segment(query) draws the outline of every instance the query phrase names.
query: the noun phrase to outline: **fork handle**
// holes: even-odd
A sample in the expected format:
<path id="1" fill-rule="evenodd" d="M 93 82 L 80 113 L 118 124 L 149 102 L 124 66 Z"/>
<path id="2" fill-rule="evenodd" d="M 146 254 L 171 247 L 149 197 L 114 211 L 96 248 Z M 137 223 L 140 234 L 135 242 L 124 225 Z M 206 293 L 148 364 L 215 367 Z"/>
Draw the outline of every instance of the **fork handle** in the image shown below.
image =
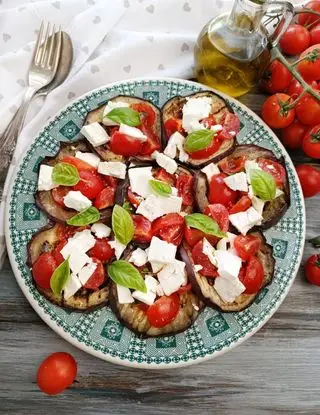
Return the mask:
<path id="1" fill-rule="evenodd" d="M 16 145 L 18 137 L 22 129 L 24 122 L 25 118 L 27 114 L 30 103 L 37 91 L 37 89 L 30 87 L 28 87 L 23 98 L 21 105 L 15 114 L 5 130 L 3 134 L 0 138 L 0 149 L 1 159 L 0 174 L 7 170 L 10 164 Z"/>

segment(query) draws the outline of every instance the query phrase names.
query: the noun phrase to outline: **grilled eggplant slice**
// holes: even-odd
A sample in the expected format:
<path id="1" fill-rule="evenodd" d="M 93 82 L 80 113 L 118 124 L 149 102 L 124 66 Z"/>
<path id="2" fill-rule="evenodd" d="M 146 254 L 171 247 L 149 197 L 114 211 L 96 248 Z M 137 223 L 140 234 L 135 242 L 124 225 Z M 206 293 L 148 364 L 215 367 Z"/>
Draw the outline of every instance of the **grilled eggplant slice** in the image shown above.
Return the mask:
<path id="1" fill-rule="evenodd" d="M 160 109 L 153 104 L 149 101 L 140 98 L 129 96 L 121 95 L 111 99 L 107 102 L 125 102 L 130 105 L 135 104 L 146 104 L 150 106 L 154 111 L 156 115 L 155 123 L 152 129 L 152 133 L 158 138 L 160 147 L 159 151 L 161 151 L 161 120 Z M 112 152 L 107 144 L 96 147 L 93 147 L 88 141 L 88 144 L 103 160 L 108 161 L 119 161 L 126 162 L 126 157 L 116 154 Z M 105 126 L 102 123 L 103 115 L 105 103 L 96 109 L 89 112 L 85 120 L 84 125 L 91 124 L 89 123 L 99 122 L 106 130 L 109 134 L 111 127 Z M 138 155 L 130 158 L 131 159 L 143 161 L 152 161 L 151 156 L 140 156 Z"/>
<path id="2" fill-rule="evenodd" d="M 63 294 L 55 295 L 50 289 L 43 289 L 36 284 L 36 287 L 41 294 L 45 296 L 48 300 L 57 305 L 66 308 L 72 309 L 76 311 L 89 311 L 107 304 L 109 296 L 109 286 L 107 281 L 98 291 L 92 291 L 82 288 L 73 296 L 67 299 L 64 299 Z M 32 265 L 40 255 L 42 252 L 51 252 L 60 241 L 63 225 L 55 223 L 50 223 L 43 227 L 33 235 L 27 246 L 27 266 L 32 267 Z"/>
<path id="3" fill-rule="evenodd" d="M 203 91 L 201 92 L 195 93 L 186 97 L 175 97 L 166 102 L 162 109 L 162 118 L 163 126 L 170 118 L 182 119 L 182 110 L 184 105 L 187 101 L 187 98 L 212 97 L 212 105 L 211 114 L 214 115 L 217 124 L 222 123 L 227 115 L 234 112 L 224 99 L 212 91 Z M 193 159 L 190 156 L 189 159 L 185 164 L 195 168 L 200 168 L 212 162 L 216 162 L 227 156 L 228 154 L 232 153 L 236 143 L 236 138 L 230 136 L 230 138 L 224 140 L 219 149 L 213 155 L 208 158 L 199 160 Z M 164 132 L 163 148 L 165 148 L 169 137 L 168 138 Z"/>
<path id="4" fill-rule="evenodd" d="M 50 219 L 57 222 L 64 223 L 78 212 L 71 209 L 65 208 L 57 204 L 53 198 L 50 190 L 48 191 L 37 191 L 35 195 L 35 202 L 38 207 L 43 211 L 44 211 L 49 218 Z M 51 157 L 47 157 L 43 160 L 41 164 L 53 166 L 62 160 L 65 156 L 75 156 L 77 151 L 86 152 L 91 152 L 90 148 L 84 140 L 78 141 L 71 144 L 69 143 L 62 143 L 58 152 L 55 156 Z M 111 219 L 111 208 L 107 208 L 100 211 L 101 216 L 101 220 L 106 220 Z"/>
<path id="5" fill-rule="evenodd" d="M 262 224 L 255 228 L 263 229 L 267 229 L 276 224 L 285 213 L 290 205 L 290 191 L 288 177 L 286 172 L 286 179 L 283 188 L 283 194 L 265 204 L 263 212 L 263 219 Z M 247 160 L 255 160 L 259 158 L 265 158 L 280 163 L 286 169 L 284 159 L 277 159 L 270 150 L 254 145 L 247 145 L 238 145 L 233 152 L 228 158 L 236 158 L 241 156 L 245 156 Z M 205 174 L 201 172 L 196 172 L 194 191 L 197 205 L 199 210 L 203 212 L 205 208 L 209 203 L 207 195 L 209 190 L 207 178 Z M 219 162 L 224 163 L 224 159 Z"/>
<path id="6" fill-rule="evenodd" d="M 224 312 L 238 312 L 248 307 L 254 300 L 258 294 L 242 294 L 236 298 L 235 302 L 229 303 L 225 302 L 222 300 L 213 286 L 214 279 L 205 277 L 194 271 L 194 265 L 190 248 L 185 244 L 180 246 L 179 250 L 181 257 L 186 264 L 187 271 L 192 285 L 193 290 L 205 304 L 212 308 L 216 308 Z M 263 287 L 269 284 L 272 280 L 274 273 L 275 261 L 273 257 L 273 247 L 266 243 L 265 238 L 261 232 L 252 232 L 252 234 L 259 237 L 262 243 L 259 251 L 258 251 L 257 256 L 264 268 L 264 278 Z"/>

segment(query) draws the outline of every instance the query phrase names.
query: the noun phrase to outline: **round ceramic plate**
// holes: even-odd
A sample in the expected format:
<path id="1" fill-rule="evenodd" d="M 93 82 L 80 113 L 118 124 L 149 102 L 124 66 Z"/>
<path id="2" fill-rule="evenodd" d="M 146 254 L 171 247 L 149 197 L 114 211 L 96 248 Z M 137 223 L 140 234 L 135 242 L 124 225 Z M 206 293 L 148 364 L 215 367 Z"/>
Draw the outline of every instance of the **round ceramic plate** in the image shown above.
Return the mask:
<path id="1" fill-rule="evenodd" d="M 281 304 L 294 280 L 301 259 L 305 234 L 305 211 L 302 193 L 293 165 L 285 150 L 275 135 L 254 113 L 237 101 L 226 97 L 232 107 L 241 119 L 241 130 L 237 138 L 240 143 L 255 144 L 265 147 L 273 151 L 277 157 L 284 156 L 289 176 L 291 195 L 291 207 L 277 225 L 265 232 L 268 243 L 272 244 L 276 262 L 275 275 L 271 284 L 262 290 L 250 307 L 240 313 L 224 313 L 208 308 L 203 311 L 190 329 L 178 335 L 152 339 L 140 339 L 120 323 L 110 309 L 106 307 L 87 314 L 68 311 L 49 303 L 34 287 L 30 271 L 25 264 L 26 256 L 26 245 L 35 231 L 47 223 L 47 217 L 36 207 L 33 196 L 36 190 L 38 165 L 44 157 L 53 155 L 58 151 L 60 142 L 71 142 L 79 139 L 81 127 L 86 114 L 111 98 L 120 94 L 137 96 L 149 100 L 160 108 L 168 99 L 178 95 L 186 95 L 206 89 L 203 85 L 187 81 L 167 78 L 158 79 L 136 79 L 111 84 L 88 93 L 65 108 L 48 123 L 33 141 L 20 164 L 12 181 L 7 203 L 6 232 L 7 247 L 14 274 L 24 294 L 34 309 L 47 324 L 69 342 L 85 351 L 98 357 L 118 364 L 140 368 L 171 368 L 197 363 L 216 356 L 239 344 L 257 331 L 271 316 Z"/>

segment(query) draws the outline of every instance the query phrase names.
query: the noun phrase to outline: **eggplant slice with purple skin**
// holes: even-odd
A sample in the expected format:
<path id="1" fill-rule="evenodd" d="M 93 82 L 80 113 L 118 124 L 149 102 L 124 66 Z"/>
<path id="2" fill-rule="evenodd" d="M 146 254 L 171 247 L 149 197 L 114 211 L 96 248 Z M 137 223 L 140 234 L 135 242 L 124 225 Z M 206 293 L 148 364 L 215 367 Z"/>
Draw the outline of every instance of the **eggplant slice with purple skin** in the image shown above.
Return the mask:
<path id="1" fill-rule="evenodd" d="M 110 99 L 105 103 L 96 109 L 89 112 L 84 122 L 84 125 L 91 124 L 89 123 L 99 122 L 104 129 L 109 133 L 113 126 L 106 126 L 102 124 L 103 114 L 107 102 L 125 102 L 130 105 L 135 104 L 147 104 L 155 111 L 156 117 L 155 123 L 151 131 L 159 138 L 159 143 L 160 147 L 159 151 L 162 151 L 161 146 L 162 142 L 161 137 L 161 114 L 160 109 L 153 104 L 149 101 L 144 99 L 131 96 L 120 95 Z M 87 141 L 89 146 L 105 161 L 119 161 L 126 162 L 127 158 L 121 155 L 113 153 L 109 148 L 108 144 L 103 145 L 94 147 Z M 148 162 L 152 160 L 151 156 L 140 156 L 138 155 L 136 156 L 129 157 L 129 160 L 138 160 L 144 162 Z"/>
<path id="2" fill-rule="evenodd" d="M 267 149 L 254 145 L 249 144 L 247 145 L 237 145 L 234 151 L 228 158 L 235 158 L 241 156 L 245 156 L 247 160 L 255 160 L 259 158 L 265 158 L 280 163 L 285 168 L 286 174 L 286 179 L 283 188 L 283 194 L 279 196 L 271 201 L 265 203 L 264 209 L 262 214 L 263 218 L 262 224 L 254 228 L 257 229 L 267 229 L 276 224 L 286 212 L 290 205 L 290 191 L 288 178 L 284 160 L 283 158 L 277 159 L 271 151 Z M 208 181 L 206 175 L 200 171 L 196 172 L 194 192 L 198 208 L 202 213 L 209 202 L 207 194 L 209 190 Z M 220 161 L 223 163 L 224 159 Z"/>
<path id="3" fill-rule="evenodd" d="M 187 98 L 212 97 L 212 105 L 211 114 L 213 114 L 218 125 L 223 120 L 228 113 L 234 113 L 234 112 L 227 102 L 217 94 L 211 91 L 203 91 L 183 97 L 174 97 L 165 103 L 162 109 L 162 121 L 164 126 L 166 121 L 172 118 L 182 119 L 182 110 L 184 105 L 187 101 Z M 216 162 L 225 157 L 233 151 L 236 144 L 236 137 L 224 140 L 217 152 L 208 158 L 200 160 L 193 160 L 190 156 L 188 161 L 184 163 L 190 167 L 196 168 L 200 168 L 212 162 Z M 170 137 L 166 137 L 164 132 L 163 148 L 165 148 Z"/>
<path id="4" fill-rule="evenodd" d="M 35 195 L 35 202 L 38 207 L 52 220 L 57 222 L 64 223 L 73 216 L 77 214 L 77 211 L 71 209 L 65 208 L 56 203 L 52 196 L 51 190 L 47 191 L 37 191 Z M 40 163 L 53 166 L 59 162 L 65 157 L 70 156 L 75 156 L 77 151 L 86 152 L 91 152 L 91 150 L 85 141 L 81 140 L 73 143 L 61 143 L 60 148 L 58 152 L 55 156 L 51 157 L 47 157 Z M 111 208 L 105 208 L 107 209 L 100 210 L 101 220 L 111 220 Z"/>
<path id="5" fill-rule="evenodd" d="M 186 264 L 187 271 L 194 291 L 204 303 L 210 307 L 215 308 L 224 312 L 238 312 L 243 310 L 249 306 L 255 299 L 258 293 L 252 294 L 242 294 L 236 298 L 234 302 L 230 303 L 225 302 L 222 300 L 213 286 L 214 282 L 214 278 L 208 278 L 194 271 L 194 264 L 190 248 L 186 244 L 182 244 L 179 249 L 180 255 L 182 259 Z M 252 232 L 252 234 L 259 237 L 262 243 L 260 249 L 257 254 L 257 256 L 263 266 L 264 272 L 264 280 L 261 289 L 271 282 L 274 274 L 275 260 L 273 257 L 273 249 L 271 245 L 267 244 L 265 238 L 261 232 Z"/>
<path id="6" fill-rule="evenodd" d="M 109 286 L 108 281 L 97 291 L 92 291 L 82 288 L 75 294 L 68 299 L 64 299 L 63 294 L 57 295 L 53 293 L 50 289 L 44 289 L 35 284 L 39 292 L 51 302 L 59 306 L 77 311 L 91 311 L 96 308 L 107 304 L 109 296 Z M 61 224 L 50 223 L 37 231 L 30 240 L 27 246 L 27 260 L 26 262 L 28 267 L 32 268 L 32 265 L 40 255 L 45 252 L 51 252 L 60 241 L 59 228 L 61 229 Z"/>

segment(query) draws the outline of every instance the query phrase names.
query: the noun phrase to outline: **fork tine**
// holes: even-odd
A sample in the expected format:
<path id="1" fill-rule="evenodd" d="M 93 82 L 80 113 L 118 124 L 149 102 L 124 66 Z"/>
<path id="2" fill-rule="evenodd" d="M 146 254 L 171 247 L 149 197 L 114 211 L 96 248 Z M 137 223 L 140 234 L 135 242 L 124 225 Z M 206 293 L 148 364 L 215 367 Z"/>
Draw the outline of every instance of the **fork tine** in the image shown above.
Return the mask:
<path id="1" fill-rule="evenodd" d="M 42 45 L 42 49 L 40 65 L 43 67 L 45 66 L 45 60 L 48 53 L 48 49 L 47 46 L 50 27 L 50 23 L 47 24 L 46 34 L 45 32 L 45 37 L 44 41 Z"/>
<path id="2" fill-rule="evenodd" d="M 49 43 L 49 50 L 47 54 L 46 53 L 45 66 L 47 67 L 51 67 L 52 58 L 54 43 L 55 45 L 55 39 L 56 35 L 55 30 L 55 25 L 53 25 L 51 32 L 51 34 L 48 41 Z"/>
<path id="3" fill-rule="evenodd" d="M 39 54 L 41 43 L 42 34 L 43 30 L 43 22 L 42 20 L 39 32 L 37 37 L 36 44 L 35 46 L 33 55 L 32 60 L 35 64 L 38 62 L 39 58 Z"/>
<path id="4" fill-rule="evenodd" d="M 59 29 L 57 33 L 57 44 L 54 50 L 54 51 L 53 61 L 52 66 L 55 73 L 57 69 L 59 63 L 61 50 L 62 42 L 62 35 L 61 26 L 59 26 Z"/>

